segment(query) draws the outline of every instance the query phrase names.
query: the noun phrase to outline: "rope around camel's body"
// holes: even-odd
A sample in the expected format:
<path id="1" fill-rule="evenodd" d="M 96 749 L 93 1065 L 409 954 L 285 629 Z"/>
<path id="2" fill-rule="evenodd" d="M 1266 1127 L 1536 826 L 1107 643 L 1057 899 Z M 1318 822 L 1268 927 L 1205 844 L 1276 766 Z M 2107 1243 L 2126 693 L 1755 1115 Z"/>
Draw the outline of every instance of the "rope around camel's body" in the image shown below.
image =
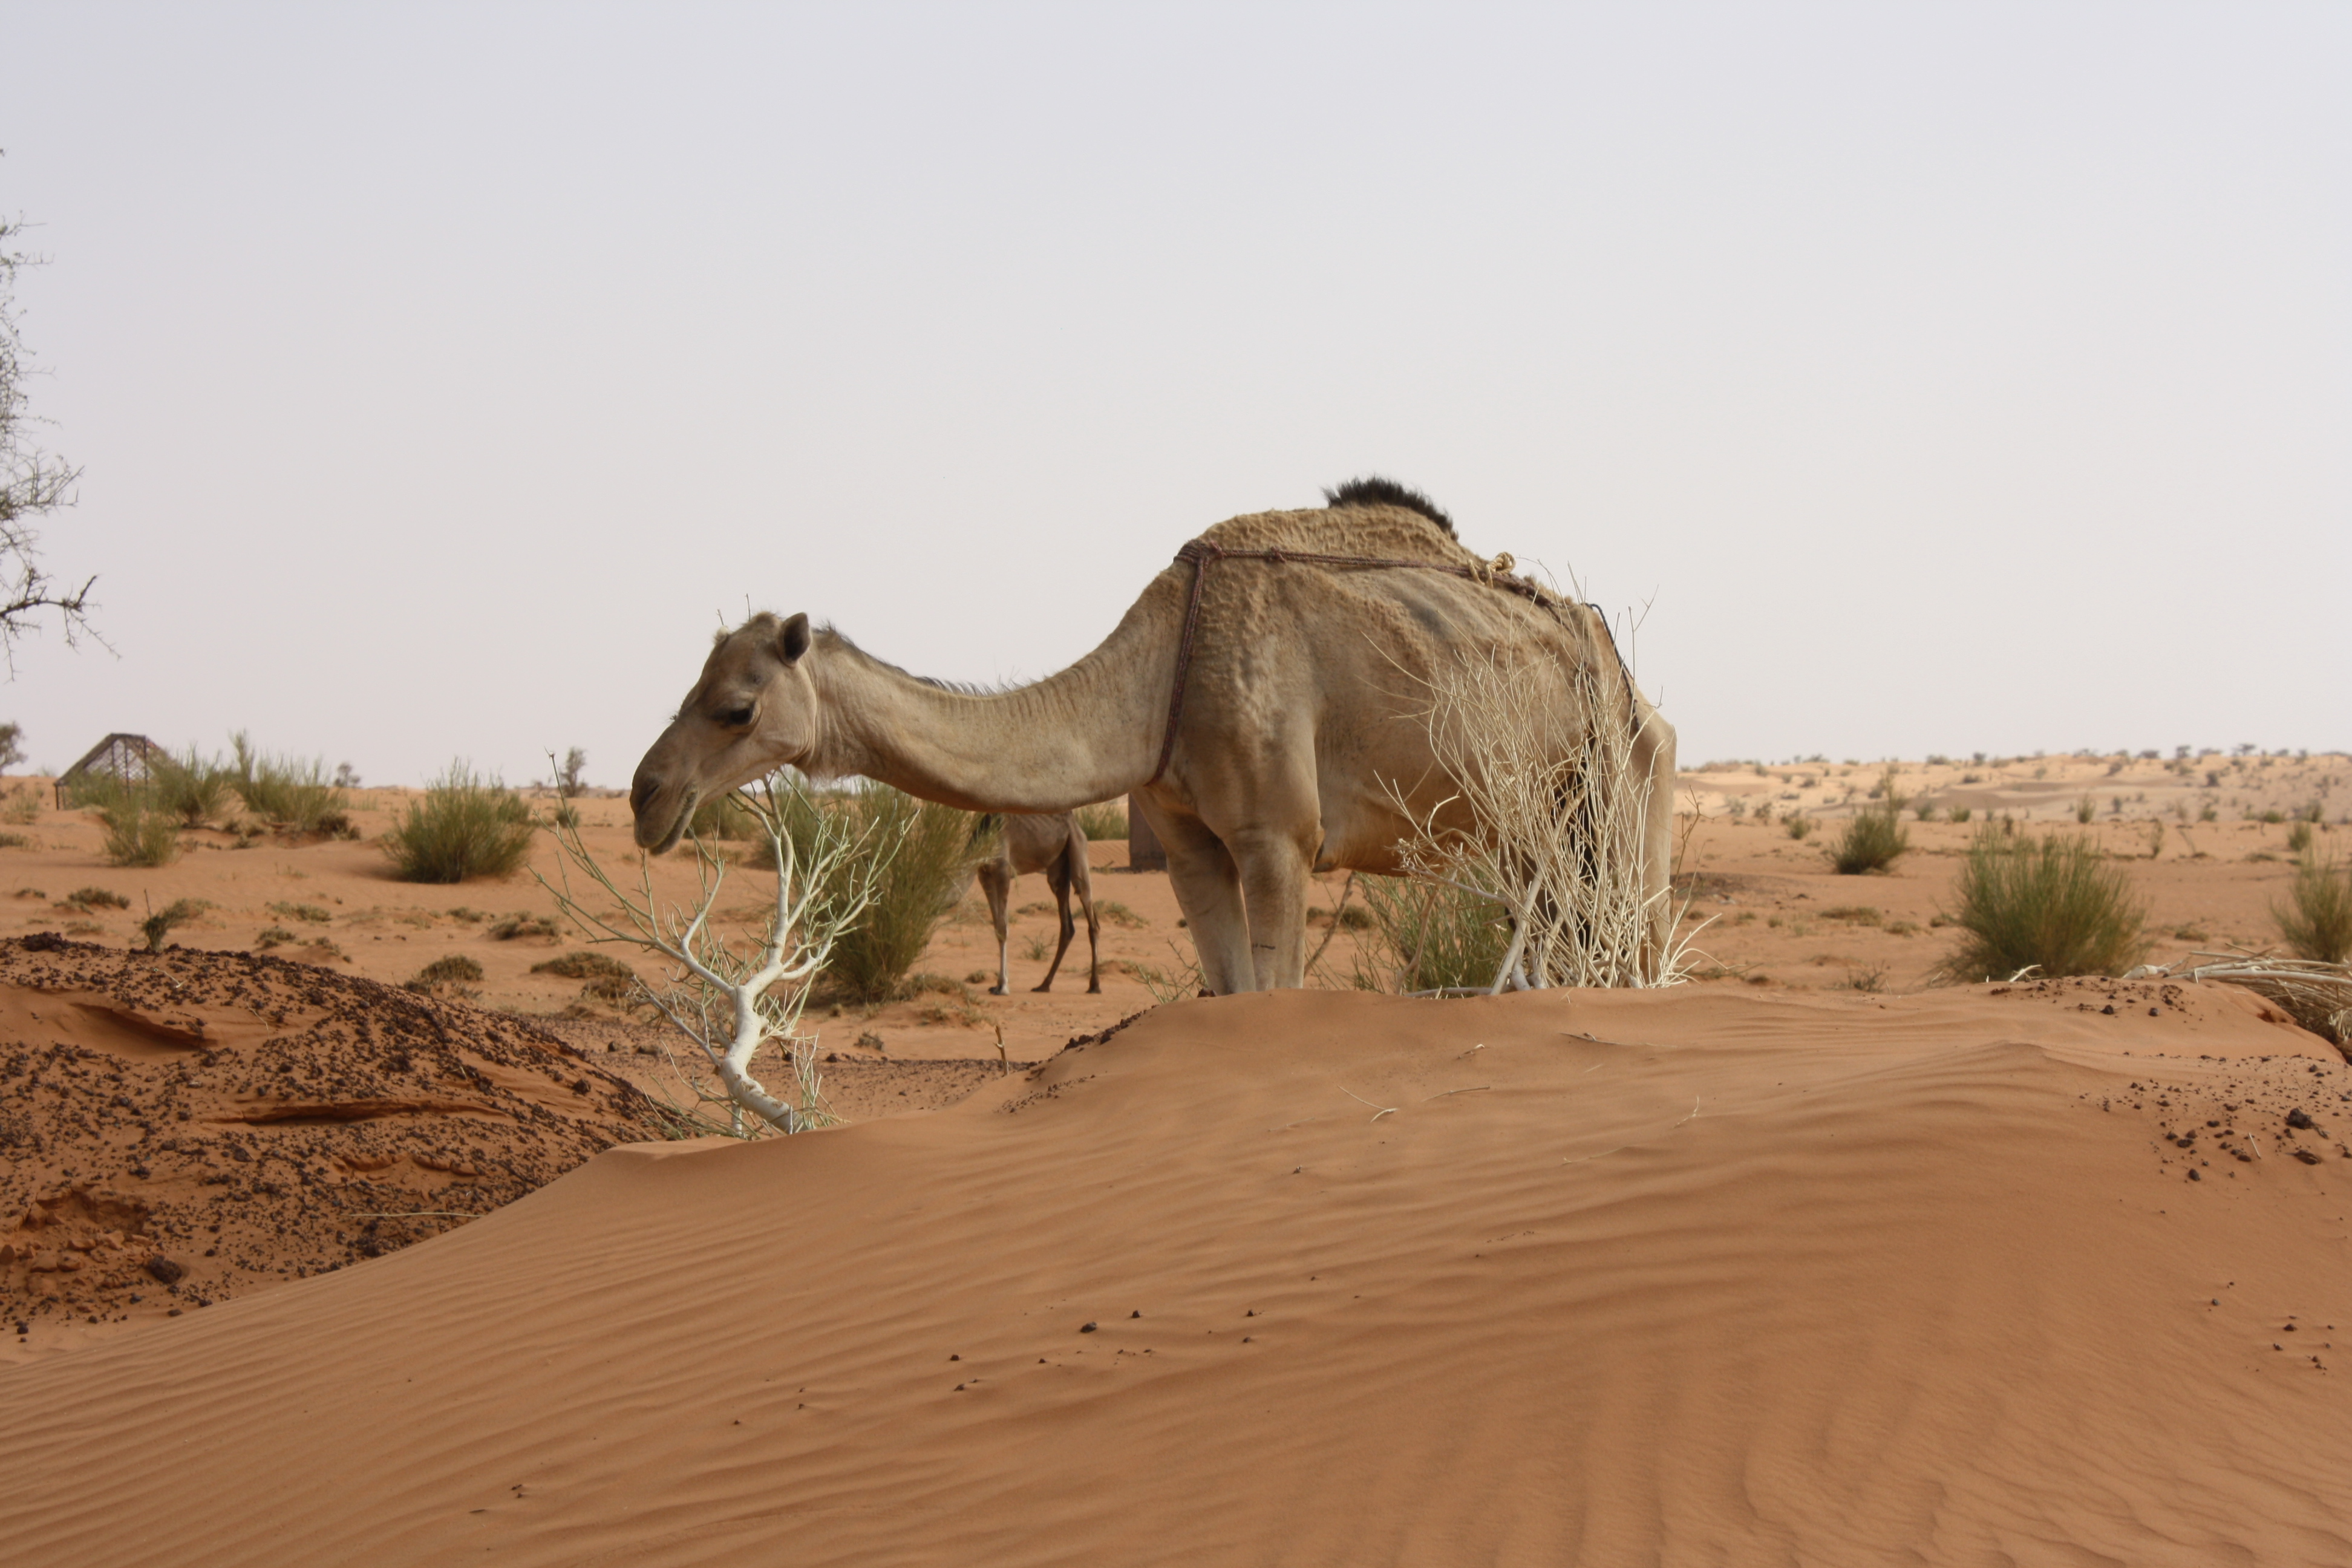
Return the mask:
<path id="1" fill-rule="evenodd" d="M 1164 775 L 1171 760 L 1196 641 L 1203 590 L 1211 566 L 1220 560 L 1262 560 L 1277 564 L 1295 563 L 1364 569 L 1410 569 L 1439 572 L 1518 595 L 1558 617 L 1563 603 L 1528 581 L 1510 575 L 1517 563 L 1509 552 L 1499 553 L 1490 562 L 1465 566 L 1412 559 L 1367 557 L 1278 549 L 1231 550 L 1197 537 L 1180 549 L 1174 559 L 1192 563 L 1194 571 L 1185 609 L 1163 741 L 1157 764 L 1144 784 L 1155 784 Z M 1634 685 L 1616 646 L 1605 615 L 1589 602 L 1585 606 L 1596 616 L 1625 681 L 1631 713 Z"/>

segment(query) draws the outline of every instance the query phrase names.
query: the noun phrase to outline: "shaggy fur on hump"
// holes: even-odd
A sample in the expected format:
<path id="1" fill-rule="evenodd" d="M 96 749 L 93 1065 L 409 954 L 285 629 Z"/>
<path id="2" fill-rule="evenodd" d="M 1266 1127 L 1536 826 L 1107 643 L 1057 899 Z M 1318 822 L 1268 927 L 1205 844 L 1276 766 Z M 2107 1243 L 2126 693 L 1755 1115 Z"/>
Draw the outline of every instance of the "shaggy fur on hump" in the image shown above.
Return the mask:
<path id="1" fill-rule="evenodd" d="M 1393 506 L 1416 512 L 1440 526 L 1450 536 L 1455 532 L 1451 518 L 1426 495 L 1398 481 L 1376 475 L 1349 479 L 1335 489 L 1326 489 L 1324 492 L 1328 508 L 1360 507 L 1380 505 Z"/>

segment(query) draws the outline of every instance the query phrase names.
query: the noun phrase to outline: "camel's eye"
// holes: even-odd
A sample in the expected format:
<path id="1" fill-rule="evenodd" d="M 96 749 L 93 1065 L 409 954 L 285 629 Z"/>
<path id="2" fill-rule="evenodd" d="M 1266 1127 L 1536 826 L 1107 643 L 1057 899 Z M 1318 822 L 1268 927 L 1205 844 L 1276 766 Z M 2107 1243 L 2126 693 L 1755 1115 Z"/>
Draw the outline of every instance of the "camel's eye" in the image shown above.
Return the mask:
<path id="1" fill-rule="evenodd" d="M 750 725 L 753 717 L 753 709 L 748 705 L 730 710 L 719 716 L 719 722 L 730 727 L 744 727 Z"/>

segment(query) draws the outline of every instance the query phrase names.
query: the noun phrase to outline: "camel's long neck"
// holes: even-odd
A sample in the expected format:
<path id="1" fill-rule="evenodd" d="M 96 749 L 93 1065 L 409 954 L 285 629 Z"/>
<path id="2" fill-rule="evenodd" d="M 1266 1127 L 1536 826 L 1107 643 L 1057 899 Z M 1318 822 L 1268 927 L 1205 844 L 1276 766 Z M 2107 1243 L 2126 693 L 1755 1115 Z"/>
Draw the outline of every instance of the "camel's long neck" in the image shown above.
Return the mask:
<path id="1" fill-rule="evenodd" d="M 1144 782 L 1157 763 L 1172 677 L 1182 593 L 1165 576 L 1149 588 L 1104 642 L 1078 663 L 1033 686 L 982 696 L 942 689 L 888 668 L 846 645 L 828 639 L 813 651 L 810 673 L 819 698 L 820 734 L 803 766 L 819 776 L 864 774 L 934 801 L 970 810 L 1058 811 L 1117 796 Z"/>

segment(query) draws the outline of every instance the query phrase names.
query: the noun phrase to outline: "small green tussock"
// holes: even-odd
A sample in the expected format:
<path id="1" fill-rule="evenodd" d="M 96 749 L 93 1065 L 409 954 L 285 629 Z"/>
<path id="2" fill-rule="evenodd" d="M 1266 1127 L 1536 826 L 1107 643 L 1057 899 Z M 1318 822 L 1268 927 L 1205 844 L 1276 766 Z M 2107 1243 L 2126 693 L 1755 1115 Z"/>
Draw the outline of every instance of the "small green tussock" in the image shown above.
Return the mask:
<path id="1" fill-rule="evenodd" d="M 2298 819 L 2290 827 L 2286 838 L 2286 848 L 2291 855 L 2302 856 L 2310 851 L 2315 842 L 2311 824 Z"/>
<path id="2" fill-rule="evenodd" d="M 178 816 L 186 827 L 197 827 L 217 816 L 232 795 L 233 771 L 217 758 L 206 758 L 192 745 L 184 753 L 173 757 L 152 769 L 149 786 L 159 807 Z"/>
<path id="3" fill-rule="evenodd" d="M 479 962 L 465 954 L 452 954 L 434 961 L 421 969 L 412 984 L 429 987 L 441 984 L 478 983 L 485 978 L 485 972 Z"/>
<path id="4" fill-rule="evenodd" d="M 1957 824 L 1964 824 L 1969 821 L 1972 816 L 1972 808 L 1968 806 L 1955 806 L 1950 809 L 1948 816 L 1950 821 Z"/>
<path id="5" fill-rule="evenodd" d="M 1953 887 L 1959 904 L 1950 919 L 1964 932 L 1960 945 L 1940 968 L 1945 976 L 1961 982 L 2000 979 L 2036 966 L 2046 977 L 2120 973 L 2139 961 L 2149 944 L 2145 931 L 2147 910 L 2127 873 L 2084 839 L 2003 835 L 1990 825 L 1974 838 Z"/>
<path id="6" fill-rule="evenodd" d="M 564 978 L 583 981 L 607 978 L 627 981 L 635 978 L 634 972 L 626 965 L 603 953 L 574 951 L 532 965 L 530 973 L 552 974 Z"/>
<path id="7" fill-rule="evenodd" d="M 383 847 L 401 880 L 448 884 L 479 877 L 501 877 L 512 874 L 527 861 L 535 828 L 525 803 L 496 779 L 477 774 L 461 759 L 428 787 L 424 799 L 411 805 L 404 821 L 383 837 Z"/>
<path id="8" fill-rule="evenodd" d="M 1871 906 L 1838 906 L 1820 910 L 1820 917 L 1826 920 L 1840 921 L 1859 925 L 1878 926 L 1883 918 L 1881 910 Z"/>
<path id="9" fill-rule="evenodd" d="M 0 820 L 17 826 L 29 826 L 39 820 L 44 809 L 41 792 L 27 784 L 19 784 L 10 789 L 5 798 L 0 800 Z"/>
<path id="10" fill-rule="evenodd" d="M 524 915 L 511 915 L 497 921 L 488 927 L 487 934 L 495 940 L 503 941 L 536 938 L 556 938 L 562 933 L 556 922 L 547 917 Z"/>
<path id="11" fill-rule="evenodd" d="M 128 867 L 157 867 L 171 863 L 180 853 L 180 825 L 173 816 L 154 806 L 152 796 L 143 792 L 121 791 L 98 808 L 100 820 L 106 830 L 101 849 L 110 864 Z"/>
<path id="12" fill-rule="evenodd" d="M 320 760 L 303 761 L 261 752 L 242 731 L 231 736 L 234 756 L 222 769 L 225 783 L 253 813 L 276 828 L 293 834 L 355 837 L 343 792 L 332 784 Z"/>
<path id="13" fill-rule="evenodd" d="M 1908 849 L 1908 837 L 1899 816 L 1905 800 L 1895 788 L 1891 769 L 1885 780 L 1884 797 L 1879 804 L 1857 812 L 1838 839 L 1826 851 L 1835 870 L 1843 876 L 1884 870 Z"/>
<path id="14" fill-rule="evenodd" d="M 1098 919 L 1102 921 L 1126 928 L 1142 928 L 1148 926 L 1149 921 L 1122 902 L 1116 900 L 1097 900 L 1095 906 Z"/>
<path id="15" fill-rule="evenodd" d="M 1782 820 L 1783 830 L 1790 839 L 1801 842 L 1808 838 L 1815 829 L 1815 821 L 1811 817 L 1793 811 Z"/>
<path id="16" fill-rule="evenodd" d="M 332 919 L 331 912 L 320 906 L 304 903 L 273 902 L 268 905 L 269 911 L 283 917 L 305 922 L 321 924 L 330 923 Z"/>
<path id="17" fill-rule="evenodd" d="M 2352 868 L 2306 851 L 2299 865 L 2285 904 L 2273 903 L 2272 915 L 2290 950 L 2300 959 L 2339 964 L 2352 958 Z"/>
<path id="18" fill-rule="evenodd" d="M 283 927 L 270 926 L 257 933 L 255 940 L 255 948 L 265 951 L 279 946 L 292 943 L 298 940 L 292 931 Z"/>
<path id="19" fill-rule="evenodd" d="M 2095 803 L 2090 796 L 2084 795 L 2076 802 L 2074 808 L 2074 817 L 2079 824 L 2089 824 L 2095 820 L 2096 814 Z"/>
<path id="20" fill-rule="evenodd" d="M 95 887 L 83 887 L 68 895 L 64 902 L 86 909 L 106 909 L 127 910 L 131 907 L 131 900 L 121 894 L 106 889 Z"/>
<path id="21" fill-rule="evenodd" d="M 1493 985 L 1509 943 L 1509 927 L 1501 907 L 1493 900 L 1439 882 L 1366 875 L 1358 877 L 1370 933 L 1358 950 L 1352 981 L 1357 989 L 1405 993 L 1446 988 L 1484 988 Z"/>
<path id="22" fill-rule="evenodd" d="M 146 942 L 146 951 L 152 952 L 161 952 L 164 937 L 173 930 L 194 920 L 212 906 L 204 900 L 184 899 L 174 901 L 161 911 L 152 913 L 142 922 L 140 930 Z"/>

